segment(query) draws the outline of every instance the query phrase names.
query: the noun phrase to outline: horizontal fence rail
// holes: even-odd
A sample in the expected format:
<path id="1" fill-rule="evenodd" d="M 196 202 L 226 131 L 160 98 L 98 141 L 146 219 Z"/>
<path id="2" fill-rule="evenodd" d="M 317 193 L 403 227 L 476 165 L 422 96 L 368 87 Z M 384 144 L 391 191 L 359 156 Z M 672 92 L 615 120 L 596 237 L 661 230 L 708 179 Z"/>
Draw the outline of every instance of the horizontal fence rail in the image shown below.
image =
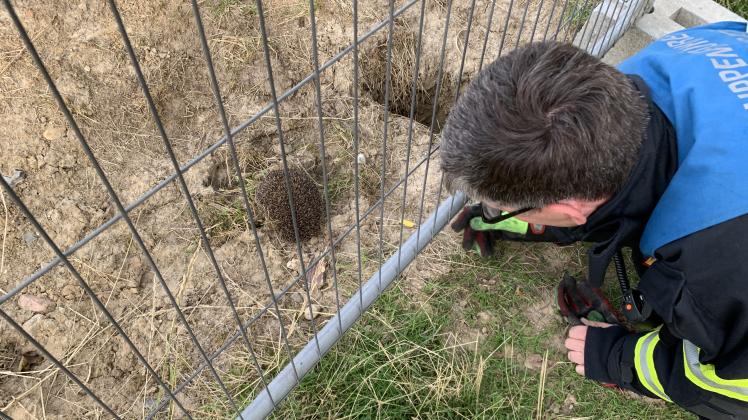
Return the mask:
<path id="1" fill-rule="evenodd" d="M 442 173 L 432 158 L 439 153 L 439 132 L 451 102 L 483 65 L 527 43 L 551 40 L 569 42 L 601 58 L 652 3 L 636 0 L 379 0 L 377 11 L 359 1 L 341 2 L 313 0 L 302 2 L 295 18 L 309 71 L 297 80 L 285 80 L 273 25 L 289 24 L 273 20 L 274 3 L 257 0 L 240 5 L 247 26 L 256 32 L 256 42 L 249 49 L 262 73 L 265 95 L 254 112 L 237 119 L 234 107 L 236 88 L 228 79 L 216 53 L 221 47 L 210 32 L 222 21 L 216 16 L 234 2 L 209 3 L 192 0 L 186 10 L 209 88 L 219 138 L 206 147 L 195 147 L 184 164 L 179 161 L 184 146 L 171 129 L 148 57 L 141 46 L 142 30 L 127 29 L 133 11 L 112 0 L 106 1 L 106 24 L 131 72 L 123 75 L 143 97 L 143 123 L 154 129 L 165 156 L 161 164 L 171 172 L 127 204 L 117 190 L 114 171 L 105 170 L 108 156 L 94 131 L 86 129 L 87 119 L 65 93 L 58 61 L 78 59 L 75 50 L 53 59 L 27 30 L 35 14 L 18 12 L 11 0 L 2 0 L 7 20 L 19 35 L 25 55 L 41 74 L 39 90 L 46 89 L 87 161 L 90 189 L 103 190 L 115 213 L 64 248 L 39 210 L 23 177 L 0 177 L 4 216 L 3 257 L 10 223 L 29 226 L 55 256 L 0 287 L 0 316 L 22 342 L 31 346 L 43 360 L 43 371 L 66 378 L 57 387 L 74 386 L 78 395 L 55 415 L 72 417 L 83 412 L 113 418 L 177 416 L 200 419 L 189 389 L 199 381 L 209 381 L 226 416 L 242 419 L 265 419 L 434 239 L 470 198 L 461 193 L 444 198 Z M 127 404 L 112 402 L 111 394 L 76 364 L 75 354 L 58 354 L 46 347 L 12 305 L 33 289 L 46 288 L 48 280 L 68 277 L 82 290 L 92 309 L 81 317 L 92 320 L 137 361 L 143 395 L 126 397 Z M 116 310 L 78 257 L 92 241 L 114 237 L 116 232 L 127 237 L 153 281 L 151 294 L 161 296 L 174 332 L 183 340 L 180 356 L 153 361 L 151 341 L 145 346 L 124 312 Z M 194 308 L 184 301 L 182 288 L 174 285 L 172 263 L 157 256 L 155 241 L 138 222 L 158 193 L 180 203 L 179 219 L 204 263 L 203 280 L 215 289 L 214 303 L 230 331 L 218 341 L 193 319 Z M 238 219 L 232 239 L 246 236 L 246 252 L 240 256 L 255 264 L 257 287 L 264 290 L 253 307 L 239 301 L 245 292 L 228 273 L 221 239 L 215 235 L 200 204 L 206 195 L 194 181 L 196 169 L 222 153 Z M 314 240 L 305 239 L 305 191 L 296 189 L 299 151 L 312 150 L 319 196 L 320 230 Z M 268 175 L 272 166 L 282 174 L 280 206 L 289 212 L 286 228 L 294 240 L 280 246 L 270 212 L 260 210 L 256 180 Z M 245 135 L 260 126 L 264 118 L 271 121 L 272 163 L 257 172 L 247 168 L 246 158 L 260 145 Z M 310 98 L 306 130 L 301 138 L 285 108 L 302 102 L 301 98 Z M 340 26 L 349 41 L 331 46 L 321 42 L 339 16 L 329 10 L 347 5 L 338 15 L 351 17 Z M 227 376 L 226 354 L 240 354 L 247 366 L 242 384 Z M 333 146 L 335 121 L 344 121 L 348 145 L 343 151 Z M 41 388 L 49 377 L 0 370 L 0 381 L 36 378 Z M 288 276 L 278 275 L 279 254 L 297 265 Z M 19 389 L 1 409 L 0 415 L 34 390 Z M 319 293 L 323 283 L 328 284 L 327 313 L 320 315 Z M 294 296 L 303 300 L 296 314 L 288 302 Z M 191 262 L 178 270 L 186 278 L 193 267 Z M 337 100 L 346 111 L 328 108 Z M 348 171 L 340 188 L 340 167 Z M 360 34 L 359 27 L 365 19 L 369 27 Z M 273 331 L 261 341 L 263 328 Z M 12 169 L 0 160 L 0 170 Z M 382 67 L 369 68 L 376 59 Z"/>

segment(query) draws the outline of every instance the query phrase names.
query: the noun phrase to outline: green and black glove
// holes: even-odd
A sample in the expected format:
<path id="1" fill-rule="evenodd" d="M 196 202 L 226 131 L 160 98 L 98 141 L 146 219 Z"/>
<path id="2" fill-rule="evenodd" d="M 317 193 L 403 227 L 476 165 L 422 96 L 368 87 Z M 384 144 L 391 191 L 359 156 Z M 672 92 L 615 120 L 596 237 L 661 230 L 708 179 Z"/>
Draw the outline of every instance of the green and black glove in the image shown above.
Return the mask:
<path id="1" fill-rule="evenodd" d="M 452 229 L 456 232 L 463 231 L 463 236 L 462 247 L 467 251 L 474 250 L 484 257 L 493 255 L 494 250 L 493 246 L 494 242 L 500 239 L 517 240 L 522 240 L 528 231 L 529 225 L 528 223 L 515 218 L 511 218 L 495 223 L 488 223 L 484 220 L 482 207 L 481 203 L 470 206 L 466 206 L 451 225 Z"/>

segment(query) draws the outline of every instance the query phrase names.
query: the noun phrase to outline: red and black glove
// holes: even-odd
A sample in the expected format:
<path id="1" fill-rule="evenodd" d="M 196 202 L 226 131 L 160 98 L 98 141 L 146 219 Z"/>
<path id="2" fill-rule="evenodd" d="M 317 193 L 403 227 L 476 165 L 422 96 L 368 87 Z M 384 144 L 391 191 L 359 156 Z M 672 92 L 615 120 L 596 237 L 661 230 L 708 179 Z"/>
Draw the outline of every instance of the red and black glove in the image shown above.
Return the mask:
<path id="1" fill-rule="evenodd" d="M 601 289 L 592 287 L 585 281 L 578 281 L 566 273 L 563 279 L 557 289 L 557 302 L 561 313 L 571 325 L 582 325 L 581 318 L 586 318 L 592 321 L 606 322 L 612 324 L 624 324 L 620 321 L 623 319 L 610 303 L 603 293 Z"/>
<path id="2" fill-rule="evenodd" d="M 494 250 L 493 248 L 494 234 L 489 230 L 474 230 L 470 223 L 473 218 L 482 218 L 482 210 L 480 204 L 470 206 L 466 206 L 451 225 L 452 229 L 456 232 L 463 231 L 462 247 L 466 251 L 476 250 L 483 257 L 491 256 Z"/>
<path id="3" fill-rule="evenodd" d="M 497 240 L 534 241 L 549 241 L 542 236 L 530 233 L 528 223 L 513 217 L 501 220 L 495 223 L 485 222 L 481 203 L 469 206 L 465 206 L 451 226 L 455 232 L 463 231 L 462 247 L 467 251 L 476 250 L 481 256 L 486 257 L 493 255 L 494 251 L 494 244 Z"/>

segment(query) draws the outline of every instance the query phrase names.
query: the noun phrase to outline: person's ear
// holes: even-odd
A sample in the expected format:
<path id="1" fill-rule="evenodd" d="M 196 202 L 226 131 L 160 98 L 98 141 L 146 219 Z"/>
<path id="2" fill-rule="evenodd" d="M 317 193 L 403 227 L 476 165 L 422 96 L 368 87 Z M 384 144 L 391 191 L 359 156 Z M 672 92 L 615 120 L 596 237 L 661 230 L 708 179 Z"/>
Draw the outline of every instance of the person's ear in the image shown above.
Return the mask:
<path id="1" fill-rule="evenodd" d="M 587 221 L 587 215 L 585 203 L 575 199 L 567 199 L 569 200 L 564 200 L 557 203 L 546 206 L 549 210 L 565 214 L 577 225 L 584 225 Z"/>

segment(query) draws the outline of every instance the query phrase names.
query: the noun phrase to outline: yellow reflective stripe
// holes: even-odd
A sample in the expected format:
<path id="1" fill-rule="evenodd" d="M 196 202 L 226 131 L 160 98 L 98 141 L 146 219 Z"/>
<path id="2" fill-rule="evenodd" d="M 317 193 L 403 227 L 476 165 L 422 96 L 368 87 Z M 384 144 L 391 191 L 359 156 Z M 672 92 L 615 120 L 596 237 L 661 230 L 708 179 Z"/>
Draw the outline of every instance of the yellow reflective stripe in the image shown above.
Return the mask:
<path id="1" fill-rule="evenodd" d="M 635 367 L 639 380 L 651 393 L 668 402 L 672 402 L 665 392 L 664 388 L 659 380 L 654 362 L 654 351 L 656 346 L 659 341 L 659 331 L 655 330 L 639 338 L 635 348 Z"/>
<path id="2" fill-rule="evenodd" d="M 717 377 L 714 364 L 700 364 L 699 359 L 700 349 L 695 345 L 687 340 L 683 340 L 683 349 L 685 372 L 687 378 L 694 384 L 703 389 L 738 400 L 748 402 L 748 380 L 744 379 L 724 379 Z"/>

